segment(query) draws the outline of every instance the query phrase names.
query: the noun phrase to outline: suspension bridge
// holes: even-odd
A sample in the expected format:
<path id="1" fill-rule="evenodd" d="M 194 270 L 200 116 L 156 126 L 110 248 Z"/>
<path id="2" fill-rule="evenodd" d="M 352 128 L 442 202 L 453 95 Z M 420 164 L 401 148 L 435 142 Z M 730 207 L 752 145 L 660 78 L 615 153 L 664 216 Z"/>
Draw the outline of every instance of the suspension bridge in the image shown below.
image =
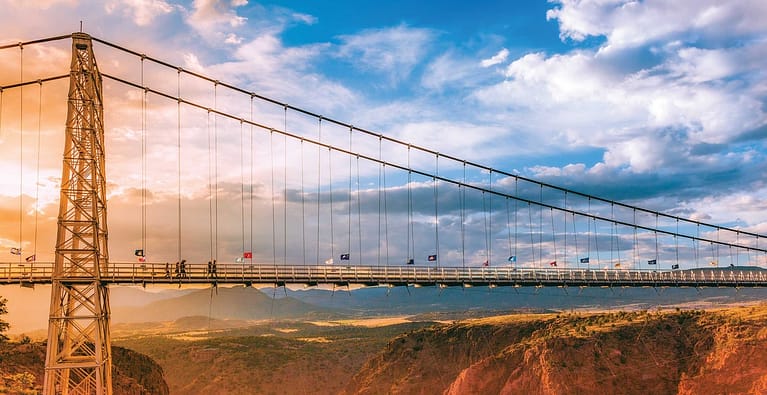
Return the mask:
<path id="1" fill-rule="evenodd" d="M 15 150 L 18 161 L 18 203 L 16 239 L 3 241 L 9 255 L 0 265 L 0 284 L 52 284 L 45 393 L 112 393 L 108 286 L 123 284 L 272 284 L 400 286 L 504 286 L 761 287 L 767 285 L 767 237 L 744 229 L 706 223 L 533 180 L 305 110 L 84 33 L 0 45 L 0 131 L 8 176 Z M 49 149 L 64 146 L 61 178 L 44 176 Z M 58 203 L 58 217 L 46 214 L 45 207 Z M 44 131 L 62 125 L 66 126 L 64 135 Z"/>

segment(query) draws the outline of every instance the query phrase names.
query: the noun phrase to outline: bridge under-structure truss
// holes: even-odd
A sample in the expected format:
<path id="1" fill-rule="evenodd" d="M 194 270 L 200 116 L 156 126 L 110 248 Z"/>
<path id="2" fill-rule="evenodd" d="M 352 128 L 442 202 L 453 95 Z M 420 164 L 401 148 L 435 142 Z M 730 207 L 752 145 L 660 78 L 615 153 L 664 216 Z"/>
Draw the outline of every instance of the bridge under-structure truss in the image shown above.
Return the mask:
<path id="1" fill-rule="evenodd" d="M 448 286 L 673 287 L 767 287 L 767 271 L 754 262 L 767 262 L 765 236 L 738 229 L 707 224 L 547 184 L 421 147 L 309 112 L 81 33 L 1 46 L 5 49 L 72 38 L 70 74 L 0 86 L 0 116 L 3 91 L 69 78 L 67 117 L 54 261 L 32 260 L 0 263 L 0 284 L 52 284 L 44 389 L 46 394 L 112 394 L 111 367 L 109 285 L 196 284 L 295 285 L 376 286 Z M 142 244 L 139 263 L 110 261 L 107 243 L 107 211 L 102 77 L 128 87 L 177 103 L 180 118 L 181 105 L 227 120 L 266 132 L 270 140 L 276 134 L 295 142 L 317 147 L 317 215 L 316 264 L 308 264 L 304 207 L 303 158 L 301 162 L 301 259 L 290 260 L 285 245 L 281 264 L 277 260 L 274 199 L 272 203 L 272 262 L 261 259 L 254 262 L 251 251 L 236 262 L 216 262 L 219 242 L 211 240 L 210 262 L 181 260 L 180 130 L 178 137 L 179 164 L 178 259 L 175 263 L 146 261 Z M 442 190 L 451 190 L 460 202 L 460 243 L 464 244 L 465 207 L 468 193 L 481 194 L 485 239 L 484 264 L 467 265 L 464 248 L 454 251 L 452 263 L 440 255 L 439 196 Z M 333 151 L 349 157 L 346 247 L 333 264 L 333 195 L 330 191 L 330 261 L 320 259 L 321 150 L 326 152 L 329 168 Z M 386 207 L 386 171 L 397 171 L 407 185 L 407 246 L 398 266 L 388 264 L 388 220 L 385 216 L 387 258 L 382 259 L 381 202 Z M 357 195 L 356 209 L 360 210 L 360 160 L 378 166 L 378 230 L 377 253 L 364 253 L 359 210 L 357 215 L 359 247 L 353 265 L 350 260 L 352 249 L 352 195 Z M 415 244 L 411 187 L 416 177 L 433 189 L 434 248 L 428 254 L 427 265 L 414 264 Z M 215 89 L 224 88 L 251 98 L 250 120 L 219 108 L 181 97 L 180 81 L 182 73 L 211 84 Z M 253 120 L 253 99 L 291 111 L 317 121 L 319 137 L 288 131 L 286 123 L 282 130 Z M 142 81 L 135 82 L 120 76 L 100 73 L 93 50 L 94 41 L 141 60 Z M 493 197 L 505 202 L 505 234 L 508 238 L 508 255 L 499 266 L 493 258 Z M 143 83 L 145 60 L 177 73 L 179 85 L 175 94 Z M 712 267 L 680 268 L 679 239 L 690 240 L 689 254 L 696 263 L 704 259 L 701 249 L 709 246 Z M 646 258 L 645 268 L 640 268 L 638 229 L 654 240 L 654 253 Z M 322 137 L 323 122 L 349 131 L 348 145 Z M 619 226 L 633 230 L 633 258 L 620 257 L 622 238 Z M 530 234 L 525 253 L 517 247 L 518 213 L 525 215 L 522 226 Z M 407 153 L 406 163 L 381 155 L 384 141 Z M 353 133 L 373 139 L 372 149 L 356 151 L 352 144 Z M 730 250 L 730 266 L 719 267 L 719 246 Z M 420 153 L 434 161 L 434 167 L 411 164 Z M 490 179 L 467 179 L 467 166 Z M 352 187 L 352 161 L 357 160 L 356 193 Z M 585 236 L 586 253 L 578 250 L 578 232 Z M 600 258 L 609 233 L 610 259 Z M 510 201 L 514 201 L 514 243 L 513 250 Z M 740 266 L 740 251 L 745 251 L 750 266 Z M 551 232 L 548 244 L 544 240 L 544 228 Z M 676 255 L 661 267 L 664 256 Z M 568 259 L 586 266 L 565 265 Z M 287 222 L 282 229 L 287 244 Z M 553 249 L 553 254 L 544 254 L 544 247 Z M 283 215 L 287 219 L 287 197 Z"/>

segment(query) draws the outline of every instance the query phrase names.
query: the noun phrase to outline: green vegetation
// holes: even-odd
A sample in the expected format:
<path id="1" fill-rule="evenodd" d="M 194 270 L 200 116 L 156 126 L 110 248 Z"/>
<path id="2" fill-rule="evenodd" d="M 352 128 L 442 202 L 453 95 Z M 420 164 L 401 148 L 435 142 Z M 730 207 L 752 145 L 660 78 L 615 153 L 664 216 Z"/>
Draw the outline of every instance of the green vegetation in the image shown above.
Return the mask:
<path id="1" fill-rule="evenodd" d="M 4 341 L 9 340 L 5 333 L 9 327 L 8 323 L 2 320 L 1 316 L 8 313 L 6 305 L 7 301 L 8 300 L 0 296 L 0 341 Z"/>

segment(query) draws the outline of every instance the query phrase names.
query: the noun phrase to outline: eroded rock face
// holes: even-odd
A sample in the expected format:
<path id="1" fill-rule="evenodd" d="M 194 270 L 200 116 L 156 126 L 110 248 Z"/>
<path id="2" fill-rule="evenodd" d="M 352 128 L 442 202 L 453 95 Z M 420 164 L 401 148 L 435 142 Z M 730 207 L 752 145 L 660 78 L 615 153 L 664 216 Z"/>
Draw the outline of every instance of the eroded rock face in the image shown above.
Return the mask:
<path id="1" fill-rule="evenodd" d="M 163 371 L 161 367 L 147 356 L 124 348 L 112 346 L 113 368 L 113 394 L 118 395 L 143 395 L 152 394 L 165 395 L 169 394 L 168 386 L 163 378 Z M 45 343 L 40 342 L 26 343 L 0 342 L 0 394 L 3 388 L 19 387 L 13 390 L 28 391 L 41 390 L 43 385 L 46 347 Z"/>
<path id="2" fill-rule="evenodd" d="M 416 394 L 516 394 L 525 393 L 548 394 L 617 393 L 628 394 L 702 394 L 706 393 L 767 394 L 767 305 L 715 311 L 647 312 L 512 316 L 483 319 L 415 331 L 392 340 L 386 349 L 367 362 L 345 390 L 346 394 L 389 393 Z"/>

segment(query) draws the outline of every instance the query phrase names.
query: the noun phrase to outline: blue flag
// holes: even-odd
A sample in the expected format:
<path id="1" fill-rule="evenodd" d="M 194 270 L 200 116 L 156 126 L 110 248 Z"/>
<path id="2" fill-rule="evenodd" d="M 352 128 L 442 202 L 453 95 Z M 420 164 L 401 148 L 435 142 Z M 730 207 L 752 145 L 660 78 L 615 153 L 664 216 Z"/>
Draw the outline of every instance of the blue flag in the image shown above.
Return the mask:
<path id="1" fill-rule="evenodd" d="M 589 263 L 589 257 L 584 257 L 586 258 L 580 258 L 580 263 Z"/>
<path id="2" fill-rule="evenodd" d="M 515 262 L 517 261 L 517 257 L 514 255 L 513 255 L 508 258 L 509 263 L 510 262 Z"/>
<path id="3" fill-rule="evenodd" d="M 679 269 L 679 265 L 678 264 L 674 264 L 670 267 L 673 269 Z"/>
<path id="4" fill-rule="evenodd" d="M 340 260 L 350 260 L 350 255 L 349 253 L 345 253 L 340 255 Z"/>
<path id="5" fill-rule="evenodd" d="M 437 255 L 429 255 L 427 258 L 428 261 L 433 262 L 437 260 Z"/>
<path id="6" fill-rule="evenodd" d="M 657 264 L 657 260 L 655 259 L 651 259 L 653 260 L 648 260 L 647 263 L 649 265 L 655 265 Z"/>

